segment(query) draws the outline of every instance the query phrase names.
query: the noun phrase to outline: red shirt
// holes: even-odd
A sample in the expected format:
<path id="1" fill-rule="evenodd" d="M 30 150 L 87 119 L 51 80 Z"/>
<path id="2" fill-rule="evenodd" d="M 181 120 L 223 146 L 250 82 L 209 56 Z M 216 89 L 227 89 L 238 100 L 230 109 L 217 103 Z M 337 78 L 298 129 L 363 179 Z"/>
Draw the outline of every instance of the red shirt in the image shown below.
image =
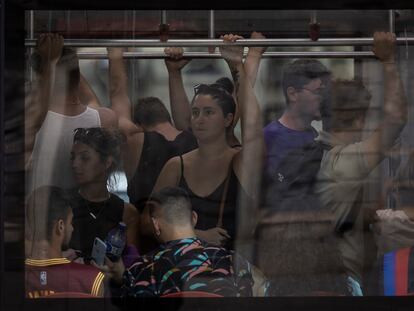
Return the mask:
<path id="1" fill-rule="evenodd" d="M 90 294 L 94 296 L 98 296 L 99 290 L 102 285 L 104 275 L 97 269 L 91 266 L 72 262 L 65 258 L 53 258 L 44 260 L 26 259 L 25 264 L 26 298 L 37 298 L 60 292 L 72 292 Z"/>

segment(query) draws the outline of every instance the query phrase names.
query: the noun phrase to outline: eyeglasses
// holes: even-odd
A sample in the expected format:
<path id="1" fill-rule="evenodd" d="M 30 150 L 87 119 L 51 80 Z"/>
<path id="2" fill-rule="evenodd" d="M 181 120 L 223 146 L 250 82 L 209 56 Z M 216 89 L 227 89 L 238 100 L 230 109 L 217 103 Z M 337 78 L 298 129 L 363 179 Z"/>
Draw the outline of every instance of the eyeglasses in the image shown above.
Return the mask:
<path id="1" fill-rule="evenodd" d="M 306 90 L 313 94 L 313 95 L 322 97 L 326 95 L 326 88 L 320 88 L 313 90 L 303 87 L 299 89 L 304 90 Z"/>
<path id="2" fill-rule="evenodd" d="M 198 84 L 193 87 L 194 93 L 194 95 L 196 95 L 202 90 L 207 89 L 210 87 L 206 84 Z"/>

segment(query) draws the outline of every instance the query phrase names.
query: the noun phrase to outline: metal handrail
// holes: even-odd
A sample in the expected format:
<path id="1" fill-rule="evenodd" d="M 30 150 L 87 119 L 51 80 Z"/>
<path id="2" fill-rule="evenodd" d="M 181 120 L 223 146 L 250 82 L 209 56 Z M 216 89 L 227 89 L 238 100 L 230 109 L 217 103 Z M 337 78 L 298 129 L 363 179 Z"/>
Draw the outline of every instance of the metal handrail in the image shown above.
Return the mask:
<path id="1" fill-rule="evenodd" d="M 366 51 L 308 51 L 304 52 L 288 51 L 282 52 L 265 52 L 262 56 L 262 58 L 300 58 L 304 57 L 309 58 L 370 58 L 375 57 L 373 53 L 374 52 Z M 160 52 L 123 52 L 123 58 L 128 59 L 162 59 L 169 58 L 164 53 Z M 183 58 L 197 59 L 200 58 L 222 58 L 221 53 L 195 52 L 187 52 L 183 54 Z M 107 59 L 109 55 L 105 52 L 83 52 L 77 52 L 79 59 Z"/>
<path id="2" fill-rule="evenodd" d="M 265 47 L 274 46 L 363 46 L 372 45 L 373 41 L 372 37 L 364 38 L 321 38 L 316 41 L 304 38 L 265 39 L 241 39 L 231 43 L 224 42 L 220 39 L 173 39 L 163 42 L 157 39 L 64 39 L 64 46 L 81 47 L 199 47 L 222 46 L 228 45 L 245 46 L 261 46 Z M 397 37 L 397 44 L 414 44 L 414 37 Z M 36 47 L 36 39 L 25 39 L 25 47 Z"/>

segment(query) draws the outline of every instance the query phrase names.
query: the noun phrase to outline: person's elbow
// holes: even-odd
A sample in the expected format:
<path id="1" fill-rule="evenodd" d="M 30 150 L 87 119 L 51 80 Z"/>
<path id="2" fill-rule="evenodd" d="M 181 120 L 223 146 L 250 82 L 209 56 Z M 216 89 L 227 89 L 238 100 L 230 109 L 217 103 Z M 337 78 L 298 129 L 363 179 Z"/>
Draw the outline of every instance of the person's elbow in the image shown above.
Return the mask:
<path id="1" fill-rule="evenodd" d="M 105 128 L 118 128 L 118 118 L 115 112 L 108 108 L 102 107 L 97 111 L 99 111 L 99 115 L 101 120 L 101 126 Z"/>
<path id="2" fill-rule="evenodd" d="M 399 109 L 392 109 L 388 111 L 386 111 L 386 121 L 394 126 L 403 128 L 407 122 L 408 120 L 408 112 L 406 104 L 401 104 Z"/>

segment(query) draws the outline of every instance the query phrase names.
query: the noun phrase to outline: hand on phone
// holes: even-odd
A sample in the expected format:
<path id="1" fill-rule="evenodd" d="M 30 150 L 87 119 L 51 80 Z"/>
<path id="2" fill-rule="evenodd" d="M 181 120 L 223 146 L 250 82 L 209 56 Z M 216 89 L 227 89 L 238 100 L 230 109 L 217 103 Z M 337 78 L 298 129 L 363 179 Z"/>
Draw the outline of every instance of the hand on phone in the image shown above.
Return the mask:
<path id="1" fill-rule="evenodd" d="M 122 285 L 123 279 L 123 275 L 125 271 L 125 267 L 122 260 L 118 260 L 117 262 L 113 262 L 107 257 L 105 257 L 104 261 L 105 265 L 98 265 L 93 258 L 91 261 L 91 264 L 105 274 L 107 277 L 112 279 L 116 284 L 121 285 Z"/>
<path id="2" fill-rule="evenodd" d="M 97 237 L 96 237 L 94 241 L 92 252 L 91 256 L 95 263 L 100 266 L 104 265 L 106 250 L 106 243 Z"/>

